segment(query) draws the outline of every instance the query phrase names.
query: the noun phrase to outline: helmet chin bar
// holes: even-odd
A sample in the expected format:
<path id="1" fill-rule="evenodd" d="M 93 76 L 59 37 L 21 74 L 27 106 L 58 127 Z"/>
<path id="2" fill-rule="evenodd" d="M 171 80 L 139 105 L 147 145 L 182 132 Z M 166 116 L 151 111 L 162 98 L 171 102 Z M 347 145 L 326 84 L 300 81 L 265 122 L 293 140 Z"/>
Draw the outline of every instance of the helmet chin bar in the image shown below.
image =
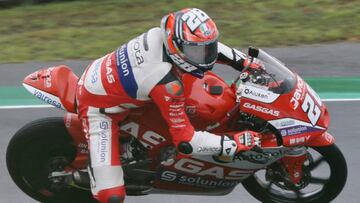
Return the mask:
<path id="1" fill-rule="evenodd" d="M 185 61 L 177 54 L 170 54 L 169 56 L 171 59 L 176 65 L 178 67 L 183 71 L 189 73 L 198 78 L 203 78 L 204 74 L 204 71 L 203 71 L 197 67 Z"/>
<path id="2" fill-rule="evenodd" d="M 197 71 L 193 71 L 189 73 L 196 77 L 201 79 L 205 76 L 204 75 L 205 72 L 199 69 L 195 70 Z"/>
<path id="3" fill-rule="evenodd" d="M 177 54 L 171 54 L 169 55 L 173 62 L 180 68 L 187 72 L 191 72 L 196 70 L 199 69 L 195 66 L 185 61 Z"/>

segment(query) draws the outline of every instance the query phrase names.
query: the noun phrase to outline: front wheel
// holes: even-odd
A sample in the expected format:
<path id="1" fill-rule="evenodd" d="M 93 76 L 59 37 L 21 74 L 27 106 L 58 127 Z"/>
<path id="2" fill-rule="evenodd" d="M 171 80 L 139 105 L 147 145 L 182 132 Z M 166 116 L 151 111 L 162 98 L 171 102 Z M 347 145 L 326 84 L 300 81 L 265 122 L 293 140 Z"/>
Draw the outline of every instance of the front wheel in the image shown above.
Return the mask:
<path id="1" fill-rule="evenodd" d="M 49 173 L 58 172 L 71 171 L 70 163 L 74 160 L 76 153 L 76 147 L 66 129 L 62 118 L 45 118 L 29 123 L 18 131 L 13 137 L 8 145 L 6 157 L 8 170 L 13 180 L 22 191 L 33 198 L 41 202 L 52 203 L 83 203 L 96 202 L 92 199 L 90 191 L 84 191 L 67 185 L 64 179 L 49 179 Z"/>
<path id="2" fill-rule="evenodd" d="M 287 188 L 280 178 L 274 179 L 269 178 L 269 169 L 259 171 L 244 181 L 242 183 L 246 190 L 253 196 L 261 202 L 276 203 L 293 203 L 297 202 L 306 203 L 324 203 L 329 202 L 338 196 L 338 195 L 342 190 L 346 182 L 347 176 L 347 165 L 344 156 L 337 146 L 334 144 L 329 146 L 308 148 L 308 158 L 305 162 L 303 168 L 304 173 L 303 176 L 304 177 L 301 185 L 291 188 Z"/>

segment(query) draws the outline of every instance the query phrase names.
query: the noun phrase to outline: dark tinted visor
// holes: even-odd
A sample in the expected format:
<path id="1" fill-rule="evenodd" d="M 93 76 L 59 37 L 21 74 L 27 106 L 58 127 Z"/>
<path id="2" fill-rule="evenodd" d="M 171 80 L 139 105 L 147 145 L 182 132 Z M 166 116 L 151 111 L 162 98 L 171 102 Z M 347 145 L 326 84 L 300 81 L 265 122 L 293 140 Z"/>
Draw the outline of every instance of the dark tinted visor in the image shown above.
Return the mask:
<path id="1" fill-rule="evenodd" d="M 183 53 L 189 62 L 193 64 L 194 65 L 201 67 L 205 67 L 205 68 L 211 65 L 216 61 L 218 54 L 217 45 L 217 41 L 207 44 L 200 45 L 198 44 L 191 44 L 183 43 L 180 47 L 180 49 Z"/>

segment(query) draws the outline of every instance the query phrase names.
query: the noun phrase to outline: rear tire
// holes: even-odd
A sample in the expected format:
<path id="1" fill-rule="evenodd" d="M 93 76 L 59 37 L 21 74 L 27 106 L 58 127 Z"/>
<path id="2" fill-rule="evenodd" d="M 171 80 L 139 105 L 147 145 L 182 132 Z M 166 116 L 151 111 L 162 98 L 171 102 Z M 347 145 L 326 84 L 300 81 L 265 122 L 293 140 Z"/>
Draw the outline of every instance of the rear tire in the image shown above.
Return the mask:
<path id="1" fill-rule="evenodd" d="M 54 171 L 61 171 L 73 161 L 76 155 L 76 147 L 73 143 L 72 139 L 65 128 L 63 118 L 49 118 L 41 119 L 31 122 L 20 129 L 12 138 L 8 146 L 6 155 L 7 167 L 10 174 L 13 180 L 20 189 L 28 195 L 38 201 L 48 203 L 97 202 L 94 201 L 90 192 L 82 190 L 72 187 L 54 188 L 53 183 L 49 180 L 48 175 Z"/>
<path id="2" fill-rule="evenodd" d="M 295 198 L 292 198 L 284 193 L 279 192 L 279 193 L 272 192 L 271 187 L 263 181 L 258 177 L 256 173 L 248 178 L 244 181 L 242 183 L 246 190 L 253 196 L 257 199 L 262 202 L 271 203 L 293 203 L 297 202 L 306 203 L 324 203 L 329 202 L 336 198 L 340 193 L 345 185 L 347 177 L 347 165 L 344 157 L 342 153 L 334 143 L 333 145 L 322 147 L 314 147 L 313 149 L 322 156 L 318 160 L 313 162 L 312 166 L 307 167 L 311 170 L 315 169 L 320 166 L 323 162 L 327 162 L 329 166 L 330 171 L 330 175 L 326 181 L 321 180 L 323 185 L 320 191 L 316 191 L 310 195 L 299 196 Z M 313 180 L 319 181 L 320 179 L 314 179 Z"/>

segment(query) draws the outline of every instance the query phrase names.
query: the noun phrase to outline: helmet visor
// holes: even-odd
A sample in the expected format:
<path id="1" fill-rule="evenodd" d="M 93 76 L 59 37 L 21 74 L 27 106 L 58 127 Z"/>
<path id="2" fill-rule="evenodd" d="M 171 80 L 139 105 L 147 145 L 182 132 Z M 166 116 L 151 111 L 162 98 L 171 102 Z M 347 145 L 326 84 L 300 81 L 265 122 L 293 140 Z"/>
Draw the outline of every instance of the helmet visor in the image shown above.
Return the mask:
<path id="1" fill-rule="evenodd" d="M 180 49 L 183 53 L 188 61 L 194 65 L 201 68 L 201 67 L 206 68 L 212 66 L 215 62 L 217 58 L 218 54 L 217 45 L 217 40 L 207 44 L 183 43 L 180 47 Z"/>

